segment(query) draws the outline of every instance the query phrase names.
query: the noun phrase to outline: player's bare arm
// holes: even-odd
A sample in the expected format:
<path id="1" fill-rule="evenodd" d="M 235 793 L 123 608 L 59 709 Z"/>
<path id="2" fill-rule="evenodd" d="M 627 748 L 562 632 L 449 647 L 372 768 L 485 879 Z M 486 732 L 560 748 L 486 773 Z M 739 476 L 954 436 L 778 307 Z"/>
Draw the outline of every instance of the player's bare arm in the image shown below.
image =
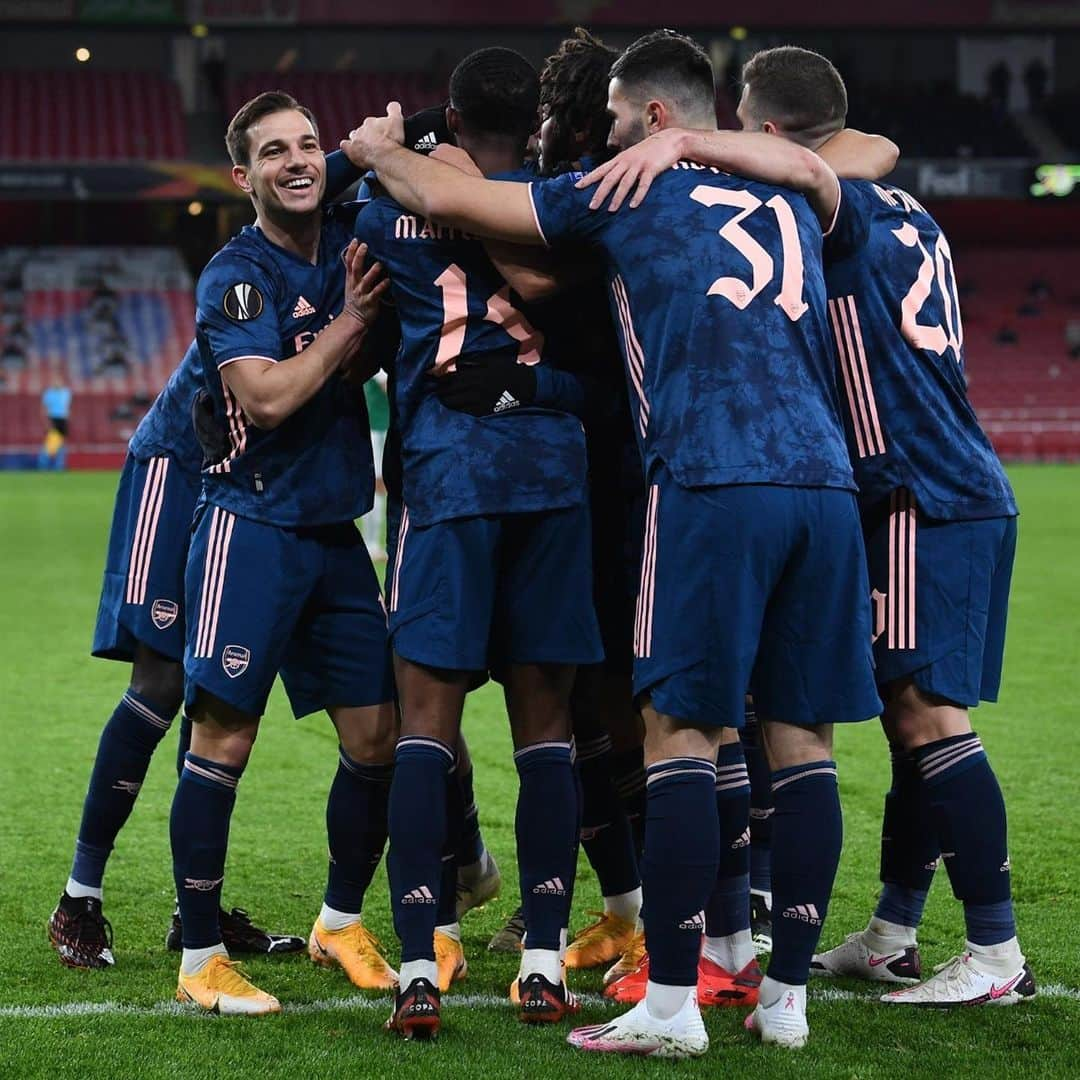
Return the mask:
<path id="1" fill-rule="evenodd" d="M 877 180 L 889 174 L 896 165 L 900 155 L 899 147 L 887 137 L 865 133 L 852 128 L 843 128 L 815 149 L 816 153 L 823 158 L 841 179 L 860 180 Z"/>
<path id="2" fill-rule="evenodd" d="M 400 104 L 391 102 L 385 117 L 369 117 L 341 143 L 341 148 L 356 166 L 376 171 L 381 184 L 397 202 L 409 209 L 443 225 L 456 226 L 480 236 L 539 246 L 544 242 L 535 220 L 527 184 L 489 180 L 466 175 L 455 168 L 405 149 L 401 144 L 403 128 Z"/>
<path id="3" fill-rule="evenodd" d="M 824 226 L 828 226 L 834 217 L 839 198 L 839 183 L 835 173 L 816 153 L 794 143 L 777 140 L 766 134 L 754 132 L 713 131 L 669 128 L 652 135 L 626 150 L 583 177 L 576 186 L 583 188 L 599 183 L 589 207 L 597 210 L 611 194 L 608 211 L 617 211 L 631 193 L 630 208 L 639 206 L 656 177 L 682 159 L 716 166 L 736 175 L 794 189 L 803 193 Z"/>
<path id="4" fill-rule="evenodd" d="M 268 358 L 248 357 L 226 364 L 221 370 L 223 379 L 255 426 L 266 430 L 273 429 L 312 398 L 326 382 L 358 348 L 371 324 L 378 315 L 380 298 L 388 285 L 388 279 L 383 278 L 381 265 L 376 263 L 364 272 L 365 246 L 353 241 L 343 254 L 346 271 L 345 301 L 342 314 L 325 328 L 311 345 L 293 357 L 277 362 Z"/>

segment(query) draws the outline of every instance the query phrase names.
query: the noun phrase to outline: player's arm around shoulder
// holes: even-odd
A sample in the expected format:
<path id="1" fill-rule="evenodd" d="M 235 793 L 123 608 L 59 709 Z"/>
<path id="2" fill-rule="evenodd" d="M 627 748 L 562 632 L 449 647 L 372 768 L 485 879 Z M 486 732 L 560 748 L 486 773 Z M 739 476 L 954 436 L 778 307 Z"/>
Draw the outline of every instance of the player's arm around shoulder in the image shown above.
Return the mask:
<path id="1" fill-rule="evenodd" d="M 285 360 L 265 355 L 246 355 L 219 362 L 221 377 L 252 422 L 264 431 L 275 428 L 310 400 L 358 349 L 370 325 L 377 317 L 380 297 L 388 284 L 378 263 L 364 272 L 365 247 L 353 240 L 344 254 L 346 278 L 345 299 L 342 314 L 327 326 L 305 350 Z"/>
<path id="2" fill-rule="evenodd" d="M 640 205 L 655 178 L 682 160 L 713 166 L 737 176 L 799 191 L 805 196 L 826 232 L 831 226 L 840 199 L 839 182 L 835 173 L 823 159 L 811 150 L 778 136 L 757 132 L 668 129 L 651 136 L 619 154 L 578 181 L 579 189 L 599 184 L 590 201 L 590 209 L 600 208 L 610 194 L 609 211 L 617 211 L 629 195 L 631 209 Z"/>
<path id="3" fill-rule="evenodd" d="M 543 243 L 526 185 L 505 181 L 495 181 L 468 175 L 449 165 L 411 151 L 402 146 L 403 128 L 400 105 L 392 101 L 385 117 L 369 117 L 340 146 L 357 167 L 374 169 L 382 186 L 400 204 L 438 224 L 456 227 L 482 236 L 530 244 Z"/>

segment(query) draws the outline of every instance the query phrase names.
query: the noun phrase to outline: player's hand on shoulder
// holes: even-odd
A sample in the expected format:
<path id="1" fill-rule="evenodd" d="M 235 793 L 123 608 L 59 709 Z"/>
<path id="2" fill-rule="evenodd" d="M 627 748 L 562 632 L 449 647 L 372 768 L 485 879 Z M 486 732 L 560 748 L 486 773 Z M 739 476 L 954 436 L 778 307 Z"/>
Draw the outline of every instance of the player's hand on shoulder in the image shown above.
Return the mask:
<path id="1" fill-rule="evenodd" d="M 381 264 L 377 261 L 365 270 L 367 245 L 353 239 L 342 254 L 346 270 L 345 296 L 342 314 L 358 321 L 365 329 L 373 323 L 378 316 L 381 299 L 389 285 L 389 278 L 385 276 Z"/>
<path id="2" fill-rule="evenodd" d="M 589 205 L 591 210 L 599 209 L 610 195 L 609 212 L 616 212 L 633 191 L 629 206 L 635 208 L 640 205 L 655 178 L 680 160 L 683 153 L 683 140 L 685 133 L 682 129 L 667 129 L 650 136 L 594 169 L 579 180 L 575 187 L 582 189 L 598 184 Z"/>
<path id="3" fill-rule="evenodd" d="M 346 139 L 341 141 L 340 148 L 354 165 L 362 169 L 373 168 L 379 149 L 385 149 L 388 144 L 404 144 L 404 120 L 400 104 L 394 100 L 388 104 L 386 115 L 381 117 L 367 117 L 360 127 L 352 130 Z"/>
<path id="4" fill-rule="evenodd" d="M 468 175 L 483 178 L 483 173 L 470 156 L 464 149 L 448 143 L 441 143 L 429 153 L 429 157 L 451 166 Z"/>

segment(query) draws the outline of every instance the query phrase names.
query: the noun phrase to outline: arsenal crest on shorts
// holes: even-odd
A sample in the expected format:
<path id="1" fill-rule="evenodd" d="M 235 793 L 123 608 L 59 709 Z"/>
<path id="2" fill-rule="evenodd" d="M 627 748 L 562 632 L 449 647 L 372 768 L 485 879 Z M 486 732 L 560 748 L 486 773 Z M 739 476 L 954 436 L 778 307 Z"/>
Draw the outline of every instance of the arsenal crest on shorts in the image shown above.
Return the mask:
<path id="1" fill-rule="evenodd" d="M 164 631 L 176 621 L 179 611 L 178 604 L 174 601 L 161 598 L 154 600 L 151 609 L 151 617 L 155 627 Z"/>
<path id="2" fill-rule="evenodd" d="M 227 675 L 231 678 L 235 678 L 243 674 L 249 666 L 251 656 L 249 648 L 236 645 L 226 645 L 222 653 L 222 665 Z"/>

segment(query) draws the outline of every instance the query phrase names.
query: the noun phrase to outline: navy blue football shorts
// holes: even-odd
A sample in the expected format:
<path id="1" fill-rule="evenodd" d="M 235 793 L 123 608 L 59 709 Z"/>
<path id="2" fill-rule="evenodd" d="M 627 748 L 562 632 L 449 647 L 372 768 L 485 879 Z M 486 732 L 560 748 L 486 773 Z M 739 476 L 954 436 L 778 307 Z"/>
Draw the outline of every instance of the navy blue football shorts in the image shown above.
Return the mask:
<path id="1" fill-rule="evenodd" d="M 874 652 L 879 686 L 910 676 L 919 689 L 961 706 L 974 707 L 982 700 L 997 701 L 1002 669 L 1008 602 L 1017 535 L 1016 517 L 961 521 L 929 520 L 917 506 L 914 494 L 903 487 L 863 514 L 874 618 Z"/>
<path id="2" fill-rule="evenodd" d="M 421 527 L 411 523 L 407 507 L 402 512 L 396 547 L 388 563 L 387 590 L 391 641 L 394 652 L 407 660 L 430 667 L 461 671 L 497 670 L 509 663 L 587 664 L 601 661 L 603 652 L 593 605 L 589 516 L 587 505 L 549 511 L 461 518 Z"/>
<path id="3" fill-rule="evenodd" d="M 185 649 L 186 703 L 190 709 L 199 688 L 252 715 L 262 715 L 276 674 L 280 673 L 295 716 L 300 717 L 334 706 L 365 707 L 393 700 L 393 686 L 384 607 L 378 581 L 364 542 L 354 524 L 288 529 L 244 519 L 205 502 L 198 508 L 185 580 L 189 624 Z"/>
<path id="4" fill-rule="evenodd" d="M 178 663 L 182 661 L 184 650 L 184 576 L 194 511 L 199 492 L 198 478 L 188 475 L 168 455 L 139 460 L 128 453 L 123 469 L 115 503 L 102 590 L 92 648 L 95 656 L 132 662 L 138 641 Z"/>
<path id="5" fill-rule="evenodd" d="M 878 715 L 881 709 L 873 674 L 870 607 L 865 590 L 865 556 L 855 496 L 843 490 L 762 485 L 724 486 L 692 489 L 679 486 L 662 467 L 649 489 L 635 631 L 634 690 L 660 712 L 699 726 L 743 726 L 747 691 L 753 695 L 758 717 L 802 725 L 858 721 Z"/>

